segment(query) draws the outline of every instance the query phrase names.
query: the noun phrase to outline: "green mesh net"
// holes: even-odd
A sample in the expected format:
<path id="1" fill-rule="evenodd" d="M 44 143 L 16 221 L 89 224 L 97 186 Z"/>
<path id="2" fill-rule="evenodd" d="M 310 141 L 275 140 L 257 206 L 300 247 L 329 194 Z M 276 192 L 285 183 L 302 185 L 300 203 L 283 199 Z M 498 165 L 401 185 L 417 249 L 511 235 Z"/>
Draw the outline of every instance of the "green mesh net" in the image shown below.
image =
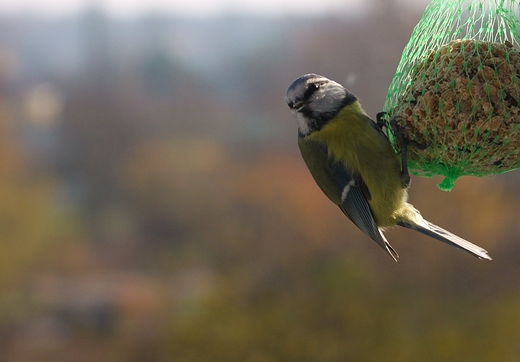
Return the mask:
<path id="1" fill-rule="evenodd" d="M 424 149 L 410 147 L 408 152 L 409 168 L 414 175 L 429 177 L 440 175 L 446 176 L 439 187 L 444 190 L 451 190 L 457 178 L 464 175 L 483 176 L 503 173 L 520 167 L 520 52 L 517 47 L 520 41 L 519 0 L 473 0 L 433 0 L 415 28 L 405 49 L 389 89 L 384 109 L 390 118 L 400 117 L 409 138 L 429 146 Z"/>

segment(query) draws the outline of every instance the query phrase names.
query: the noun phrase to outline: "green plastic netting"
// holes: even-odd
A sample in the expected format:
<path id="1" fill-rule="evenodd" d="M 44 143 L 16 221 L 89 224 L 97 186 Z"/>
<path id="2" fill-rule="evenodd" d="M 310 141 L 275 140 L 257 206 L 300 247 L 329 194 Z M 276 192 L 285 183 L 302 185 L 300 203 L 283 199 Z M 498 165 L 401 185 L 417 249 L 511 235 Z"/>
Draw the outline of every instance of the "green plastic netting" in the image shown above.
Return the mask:
<path id="1" fill-rule="evenodd" d="M 464 175 L 483 176 L 503 173 L 520 167 L 520 53 L 518 46 L 520 41 L 519 0 L 433 0 L 424 13 L 422 18 L 415 28 L 407 45 L 390 86 L 384 108 L 390 117 L 401 117 L 409 138 L 430 145 L 423 150 L 411 147 L 408 152 L 409 168 L 413 174 L 426 177 L 441 175 L 446 176 L 439 186 L 442 190 L 451 190 L 457 178 Z"/>

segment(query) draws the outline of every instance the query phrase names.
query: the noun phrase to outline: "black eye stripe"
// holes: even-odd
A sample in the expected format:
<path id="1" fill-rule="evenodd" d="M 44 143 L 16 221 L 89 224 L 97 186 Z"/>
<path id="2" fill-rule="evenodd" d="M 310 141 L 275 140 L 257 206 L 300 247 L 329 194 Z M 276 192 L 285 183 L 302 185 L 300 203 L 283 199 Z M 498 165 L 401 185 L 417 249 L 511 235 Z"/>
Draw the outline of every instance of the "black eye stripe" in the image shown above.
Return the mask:
<path id="1" fill-rule="evenodd" d="M 310 83 L 307 88 L 305 92 L 303 97 L 305 101 L 306 100 L 309 99 L 316 90 L 318 90 L 320 85 L 316 83 Z"/>

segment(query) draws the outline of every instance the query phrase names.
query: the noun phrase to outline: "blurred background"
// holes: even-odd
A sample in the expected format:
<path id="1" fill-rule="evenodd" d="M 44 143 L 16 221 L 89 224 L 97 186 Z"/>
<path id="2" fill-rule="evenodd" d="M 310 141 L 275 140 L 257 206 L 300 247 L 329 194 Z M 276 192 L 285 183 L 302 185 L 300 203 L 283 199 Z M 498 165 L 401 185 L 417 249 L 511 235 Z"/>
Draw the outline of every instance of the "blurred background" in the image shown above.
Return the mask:
<path id="1" fill-rule="evenodd" d="M 520 182 L 519 170 L 493 178 L 461 178 L 450 194 L 435 188 L 440 179 L 412 179 L 411 201 L 425 217 L 487 249 L 494 260 L 488 263 L 411 231 L 392 229 L 386 235 L 401 256 L 397 264 L 376 244 L 354 227 L 319 191 L 301 160 L 296 142 L 296 124 L 284 101 L 286 88 L 297 77 L 311 71 L 339 81 L 357 95 L 371 116 L 381 110 L 402 50 L 426 6 L 427 0 L 285 0 L 254 2 L 226 0 L 168 1 L 0 0 L 0 361 L 235 361 L 520 361 Z"/>

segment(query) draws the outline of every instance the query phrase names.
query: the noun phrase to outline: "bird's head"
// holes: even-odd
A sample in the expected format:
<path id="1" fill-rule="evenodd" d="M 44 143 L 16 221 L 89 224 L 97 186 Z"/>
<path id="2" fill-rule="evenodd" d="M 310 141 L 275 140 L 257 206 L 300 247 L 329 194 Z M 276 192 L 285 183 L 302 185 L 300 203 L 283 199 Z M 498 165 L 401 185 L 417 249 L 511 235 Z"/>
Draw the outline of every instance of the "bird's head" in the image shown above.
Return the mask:
<path id="1" fill-rule="evenodd" d="M 302 137 L 320 129 L 329 121 L 334 118 L 341 109 L 346 105 L 355 101 L 356 97 L 338 83 L 322 76 L 310 73 L 300 77 L 293 82 L 288 88 L 285 100 L 298 122 L 299 132 Z"/>

